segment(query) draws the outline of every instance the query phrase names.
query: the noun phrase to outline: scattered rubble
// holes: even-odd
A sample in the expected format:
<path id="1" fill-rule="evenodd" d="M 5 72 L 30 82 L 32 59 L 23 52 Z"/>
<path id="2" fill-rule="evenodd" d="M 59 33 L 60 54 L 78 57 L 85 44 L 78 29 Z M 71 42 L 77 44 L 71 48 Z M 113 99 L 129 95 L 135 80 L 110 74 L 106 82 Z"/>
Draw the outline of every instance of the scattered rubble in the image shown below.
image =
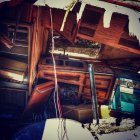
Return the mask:
<path id="1" fill-rule="evenodd" d="M 95 124 L 93 119 L 93 124 L 92 122 L 89 126 L 89 124 L 85 124 L 85 127 L 89 129 L 91 133 L 102 134 L 106 134 L 116 132 L 120 132 L 124 131 L 133 130 L 136 128 L 134 119 L 126 118 L 128 119 L 122 119 L 119 126 L 115 125 L 117 124 L 117 118 L 111 117 L 107 119 L 100 119 L 99 124 L 100 125 Z"/>

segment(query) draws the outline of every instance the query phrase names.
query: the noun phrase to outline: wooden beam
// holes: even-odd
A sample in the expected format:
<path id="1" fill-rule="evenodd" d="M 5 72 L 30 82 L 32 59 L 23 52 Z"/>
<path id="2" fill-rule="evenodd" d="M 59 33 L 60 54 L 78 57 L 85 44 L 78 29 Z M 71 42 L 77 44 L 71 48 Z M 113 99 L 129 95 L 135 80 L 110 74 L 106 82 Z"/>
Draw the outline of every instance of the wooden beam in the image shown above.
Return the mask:
<path id="1" fill-rule="evenodd" d="M 49 30 L 48 30 L 45 28 L 43 28 L 43 42 L 42 51 L 42 55 L 45 55 L 46 53 L 46 51 L 48 46 L 47 45 L 49 34 Z"/>
<path id="2" fill-rule="evenodd" d="M 13 70 L 22 72 L 26 72 L 27 68 L 27 64 L 22 62 L 10 59 L 2 57 L 0 57 L 0 62 L 1 60 L 0 64 L 0 68 L 5 69 Z"/>
<path id="3" fill-rule="evenodd" d="M 83 89 L 84 83 L 85 75 L 84 73 L 76 72 L 71 72 L 70 74 L 70 71 L 61 71 L 57 70 L 56 75 L 57 73 L 57 78 L 58 82 L 66 83 L 76 85 L 80 86 L 79 87 L 79 93 L 81 94 Z M 38 75 L 39 78 L 44 78 L 49 80 L 53 80 L 53 81 L 55 80 L 54 76 L 54 72 L 53 69 L 50 69 L 46 70 L 39 70 Z"/>
<path id="4" fill-rule="evenodd" d="M 13 44 L 9 38 L 4 35 L 0 34 L 0 41 L 5 47 L 9 48 L 9 49 L 13 47 Z"/>
<path id="5" fill-rule="evenodd" d="M 38 8 L 40 7 L 34 7 L 33 12 L 34 16 L 33 31 L 32 43 L 31 50 L 30 68 L 29 75 L 29 94 L 31 94 L 32 90 L 32 88 L 33 82 L 35 78 L 37 73 L 36 68 L 37 65 L 41 55 L 42 50 L 43 38 L 43 29 L 42 22 L 41 20 L 37 21 L 37 17 L 38 18 L 40 19 L 42 16 L 42 10 Z M 37 13 L 38 11 L 39 13 L 39 14 Z"/>
<path id="6" fill-rule="evenodd" d="M 27 119 L 31 119 L 32 116 L 33 118 L 33 114 L 36 113 L 41 113 L 42 109 L 44 109 L 45 106 L 50 96 L 51 95 L 55 85 L 54 86 L 54 82 L 51 81 L 51 82 L 44 83 L 36 86 L 30 99 L 22 115 L 22 119 L 29 118 Z"/>
<path id="7" fill-rule="evenodd" d="M 110 28 L 104 28 L 103 25 L 103 14 L 98 24 L 97 29 L 95 29 L 95 32 L 92 38 L 92 36 L 87 36 L 89 35 L 82 34 L 78 32 L 77 35 L 77 37 L 88 40 L 98 42 L 106 45 L 112 47 L 127 51 L 128 52 L 134 53 L 136 54 L 140 54 L 140 48 L 137 48 L 136 50 L 135 46 L 129 47 L 130 46 L 120 44 L 119 41 L 122 36 L 123 32 L 124 34 L 124 29 L 128 21 L 128 17 L 123 15 L 115 14 L 113 14 L 112 17 L 110 24 Z M 125 38 L 127 42 L 127 39 L 130 40 L 130 36 L 126 36 L 129 38 Z M 90 27 L 88 26 L 87 26 L 88 28 Z M 81 24 L 80 27 L 82 24 L 81 22 Z M 137 41 L 136 39 L 135 42 Z M 134 39 L 133 40 L 134 42 Z"/>
<path id="8" fill-rule="evenodd" d="M 60 29 L 64 15 L 64 11 L 63 10 L 53 9 L 53 21 L 54 29 L 62 35 L 71 42 L 73 42 L 77 36 L 78 37 L 86 40 L 95 41 L 104 44 L 108 46 L 116 48 L 130 52 L 136 54 L 140 54 L 140 49 L 135 47 L 133 44 L 131 48 L 130 45 L 125 44 L 123 45 L 119 43 L 121 37 L 124 32 L 124 29 L 128 21 L 128 17 L 125 15 L 123 15 L 115 13 L 112 16 L 112 18 L 110 24 L 110 28 L 104 28 L 103 23 L 103 16 L 104 12 L 103 9 L 94 7 L 95 6 L 87 6 L 87 9 L 92 11 L 92 13 L 97 12 L 95 13 L 99 12 L 99 14 L 102 14 L 100 19 L 98 25 L 96 25 L 96 29 L 94 26 L 84 22 L 83 24 L 81 19 L 80 25 L 78 24 L 74 27 L 73 21 L 76 21 L 76 18 L 75 13 L 73 13 L 71 12 L 68 17 L 63 32 L 60 32 Z M 50 28 L 50 16 L 47 8 L 43 8 L 43 13 L 45 13 L 41 15 L 42 17 L 42 25 L 46 27 L 46 28 Z M 91 30 L 95 30 L 93 36 L 89 36 L 85 34 L 80 33 L 78 29 L 80 29 L 80 27 L 84 27 L 89 29 L 87 30 L 93 29 Z M 126 39 L 127 41 L 127 38 Z M 128 39 L 129 41 L 129 38 Z"/>

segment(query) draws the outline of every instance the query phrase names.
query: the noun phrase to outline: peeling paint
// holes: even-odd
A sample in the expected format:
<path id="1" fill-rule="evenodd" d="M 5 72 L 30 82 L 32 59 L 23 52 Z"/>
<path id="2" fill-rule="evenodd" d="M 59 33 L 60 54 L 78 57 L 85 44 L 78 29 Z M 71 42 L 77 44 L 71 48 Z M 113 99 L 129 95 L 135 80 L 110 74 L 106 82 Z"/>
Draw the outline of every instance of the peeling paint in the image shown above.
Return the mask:
<path id="1" fill-rule="evenodd" d="M 48 5 L 50 7 L 54 8 L 67 10 L 67 6 L 71 4 L 70 3 L 74 0 L 39 0 L 35 2 L 34 5 L 43 6 Z"/>
<path id="2" fill-rule="evenodd" d="M 105 9 L 104 18 L 103 23 L 105 28 L 109 28 L 110 27 L 110 23 L 111 19 L 113 13 L 117 13 L 125 15 L 127 15 L 129 20 L 129 35 L 132 36 L 137 36 L 135 37 L 139 40 L 139 44 L 140 42 L 140 12 L 132 10 L 132 9 L 118 5 L 97 0 L 80 0 L 78 1 L 82 3 L 81 5 L 79 13 L 77 13 L 77 21 L 79 21 L 81 19 L 84 9 L 87 3 L 88 4 L 97 7 Z M 67 5 L 71 5 L 69 4 L 73 1 L 71 0 L 38 0 L 35 4 L 35 5 L 39 5 L 40 4 L 42 6 L 46 4 L 51 7 L 56 8 L 62 9 L 66 10 L 67 9 Z M 64 24 L 63 22 L 62 24 Z"/>
<path id="3" fill-rule="evenodd" d="M 110 27 L 111 16 L 113 13 L 117 13 L 127 15 L 129 19 L 129 35 L 132 36 L 136 36 L 136 37 L 139 41 L 140 44 L 140 20 L 139 22 L 140 16 L 140 12 L 132 10 L 132 9 L 117 5 L 109 3 L 108 3 L 101 1 L 93 0 L 95 1 L 89 0 L 85 0 L 83 1 L 87 3 L 85 4 L 88 4 L 98 7 L 105 9 L 106 13 L 105 11 L 104 17 L 104 26 L 105 28 L 109 27 L 108 28 Z M 105 19 L 106 18 L 107 16 L 107 19 Z"/>
<path id="4" fill-rule="evenodd" d="M 73 8 L 77 2 L 77 0 L 72 0 L 72 1 L 67 7 L 67 9 L 64 16 L 63 21 L 61 26 L 60 31 L 63 31 L 66 20 L 69 13 Z"/>
<path id="5" fill-rule="evenodd" d="M 109 28 L 110 27 L 110 23 L 112 15 L 112 12 L 110 10 L 106 10 L 104 14 L 104 16 L 103 20 L 104 26 L 105 28 Z"/>

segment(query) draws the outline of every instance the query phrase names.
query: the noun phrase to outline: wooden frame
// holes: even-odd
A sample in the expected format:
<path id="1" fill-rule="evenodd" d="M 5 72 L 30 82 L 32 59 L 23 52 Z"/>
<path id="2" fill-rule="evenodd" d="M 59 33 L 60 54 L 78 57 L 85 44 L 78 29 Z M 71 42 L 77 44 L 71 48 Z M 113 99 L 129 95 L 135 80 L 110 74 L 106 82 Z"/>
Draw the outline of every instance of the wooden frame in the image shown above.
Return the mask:
<path id="1" fill-rule="evenodd" d="M 78 85 L 79 87 L 79 93 L 81 94 L 83 90 L 84 82 L 85 78 L 85 74 L 79 72 L 75 72 L 74 70 L 74 72 L 70 71 L 57 71 L 56 74 L 57 74 L 57 78 L 58 82 L 61 82 L 71 84 Z M 49 80 L 53 80 L 54 82 L 54 72 L 51 68 L 51 70 L 39 70 L 38 74 L 38 78 L 44 78 Z"/>

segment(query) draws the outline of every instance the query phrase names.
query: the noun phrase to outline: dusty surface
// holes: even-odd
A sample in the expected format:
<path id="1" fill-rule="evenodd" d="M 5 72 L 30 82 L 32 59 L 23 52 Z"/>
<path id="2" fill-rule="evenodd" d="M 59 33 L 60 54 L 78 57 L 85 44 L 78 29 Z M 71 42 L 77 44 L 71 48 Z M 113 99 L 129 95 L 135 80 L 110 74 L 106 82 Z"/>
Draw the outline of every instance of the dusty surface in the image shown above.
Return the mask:
<path id="1" fill-rule="evenodd" d="M 92 133 L 95 140 L 110 140 L 108 139 L 113 140 L 139 140 L 140 136 L 140 126 L 135 126 L 134 121 L 133 119 L 122 119 L 122 121 L 121 121 L 119 126 L 116 126 L 116 118 L 111 118 L 113 117 L 106 119 L 100 119 L 100 123 L 101 124 L 97 125 L 94 123 L 91 124 L 90 131 Z M 89 129 L 89 125 L 87 124 L 84 125 Z"/>

